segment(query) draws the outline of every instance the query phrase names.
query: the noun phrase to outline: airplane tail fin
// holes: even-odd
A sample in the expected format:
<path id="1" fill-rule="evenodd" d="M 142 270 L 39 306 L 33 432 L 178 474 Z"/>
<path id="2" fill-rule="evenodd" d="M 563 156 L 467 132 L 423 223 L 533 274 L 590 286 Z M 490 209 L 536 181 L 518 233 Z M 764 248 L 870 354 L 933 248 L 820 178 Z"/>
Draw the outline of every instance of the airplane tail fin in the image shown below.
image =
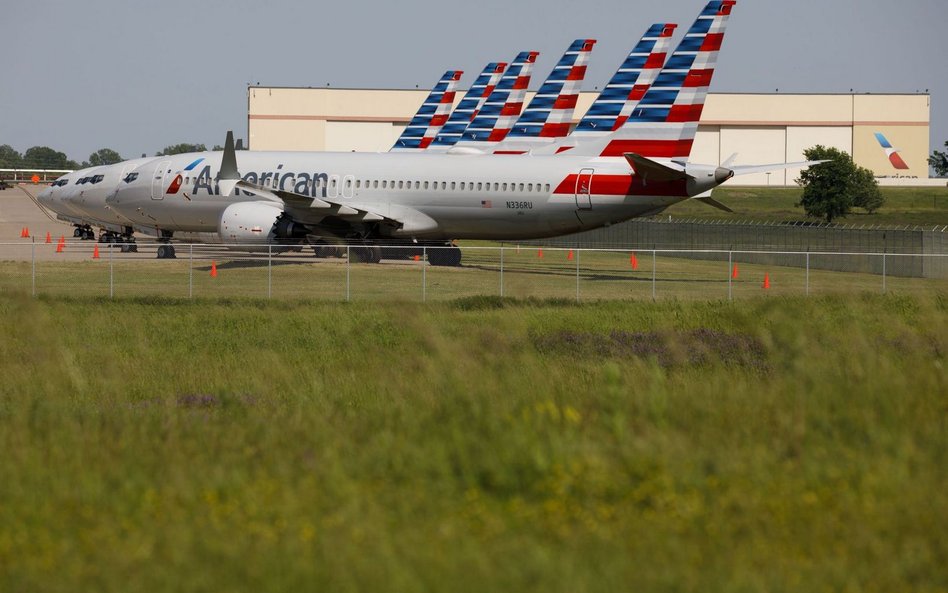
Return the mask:
<path id="1" fill-rule="evenodd" d="M 711 0 L 706 6 L 648 90 L 643 95 L 627 121 L 610 135 L 578 144 L 569 154 L 585 156 L 622 157 L 625 153 L 636 153 L 647 157 L 688 160 L 691 150 L 728 21 L 736 0 Z"/>
<path id="2" fill-rule="evenodd" d="M 634 48 L 594 102 L 576 128 L 576 132 L 580 134 L 588 133 L 605 134 L 614 131 L 627 121 L 634 108 L 657 78 L 665 63 L 673 34 L 678 25 L 669 23 L 653 24 Z"/>
<path id="3" fill-rule="evenodd" d="M 505 138 L 522 110 L 527 87 L 530 81 L 533 66 L 539 52 L 521 52 L 510 65 L 498 84 L 464 132 L 462 138 L 457 144 L 469 146 L 473 143 L 474 148 L 479 148 L 478 144 L 486 142 L 499 142 Z"/>
<path id="4" fill-rule="evenodd" d="M 463 72 L 459 70 L 452 70 L 446 72 L 429 94 L 425 101 L 396 142 L 390 151 L 422 150 L 428 147 L 433 141 L 438 133 L 448 120 L 454 101 L 458 82 Z"/>
<path id="5" fill-rule="evenodd" d="M 447 121 L 436 136 L 431 146 L 439 148 L 447 148 L 455 144 L 461 137 L 464 131 L 473 119 L 499 82 L 507 66 L 505 62 L 492 62 L 487 65 L 451 114 Z"/>
<path id="6" fill-rule="evenodd" d="M 572 43 L 515 124 L 507 137 L 511 139 L 522 138 L 564 138 L 570 131 L 570 125 L 585 75 L 591 50 L 596 43 L 595 39 L 578 39 Z"/>

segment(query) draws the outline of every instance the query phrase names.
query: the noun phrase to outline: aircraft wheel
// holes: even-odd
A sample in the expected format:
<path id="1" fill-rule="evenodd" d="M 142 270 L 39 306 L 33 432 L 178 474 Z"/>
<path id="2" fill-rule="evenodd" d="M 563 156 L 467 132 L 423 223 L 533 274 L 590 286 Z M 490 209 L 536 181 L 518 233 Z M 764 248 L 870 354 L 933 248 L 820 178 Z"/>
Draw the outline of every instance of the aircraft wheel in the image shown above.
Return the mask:
<path id="1" fill-rule="evenodd" d="M 74 238 L 80 238 L 84 237 L 84 231 L 78 227 L 74 229 Z"/>
<path id="2" fill-rule="evenodd" d="M 170 245 L 160 245 L 157 250 L 157 259 L 175 259 L 176 257 L 174 247 Z"/>
<path id="3" fill-rule="evenodd" d="M 431 265 L 436 266 L 444 266 L 455 267 L 460 266 L 462 258 L 462 254 L 460 249 L 456 247 L 448 247 L 446 248 L 433 248 L 429 250 L 428 260 Z"/>

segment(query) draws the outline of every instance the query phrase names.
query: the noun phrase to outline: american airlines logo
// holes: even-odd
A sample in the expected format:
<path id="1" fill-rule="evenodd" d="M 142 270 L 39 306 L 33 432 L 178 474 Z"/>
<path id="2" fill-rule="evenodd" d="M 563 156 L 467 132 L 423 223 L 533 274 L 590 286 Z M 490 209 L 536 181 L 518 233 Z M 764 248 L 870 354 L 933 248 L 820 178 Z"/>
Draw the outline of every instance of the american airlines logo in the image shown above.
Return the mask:
<path id="1" fill-rule="evenodd" d="M 909 166 L 905 162 L 899 154 L 899 150 L 892 147 L 891 143 L 887 139 L 881 132 L 876 132 L 875 135 L 876 139 L 884 150 L 890 162 L 896 170 L 908 170 Z"/>

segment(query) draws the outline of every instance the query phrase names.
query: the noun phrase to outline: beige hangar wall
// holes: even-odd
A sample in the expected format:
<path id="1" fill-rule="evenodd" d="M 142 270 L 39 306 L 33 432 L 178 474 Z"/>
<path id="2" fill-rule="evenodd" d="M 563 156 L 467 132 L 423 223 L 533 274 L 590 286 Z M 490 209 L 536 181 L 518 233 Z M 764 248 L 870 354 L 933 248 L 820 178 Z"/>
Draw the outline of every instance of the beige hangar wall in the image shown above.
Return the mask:
<path id="1" fill-rule="evenodd" d="M 928 178 L 930 99 L 929 95 L 838 95 L 742 94 L 709 94 L 692 154 L 692 161 L 717 165 L 736 153 L 735 165 L 803 161 L 803 150 L 817 144 L 836 147 L 853 155 L 858 164 L 872 169 L 879 178 L 900 176 Z M 427 94 L 427 90 L 351 89 L 257 87 L 248 87 L 248 145 L 251 150 L 293 150 L 385 152 L 391 147 Z M 797 168 L 783 172 L 745 176 L 729 183 L 747 185 L 792 185 L 800 172 Z M 882 131 L 911 167 L 908 171 L 895 171 L 876 139 L 874 133 Z M 585 91 L 578 100 L 576 121 L 588 109 L 597 94 Z"/>

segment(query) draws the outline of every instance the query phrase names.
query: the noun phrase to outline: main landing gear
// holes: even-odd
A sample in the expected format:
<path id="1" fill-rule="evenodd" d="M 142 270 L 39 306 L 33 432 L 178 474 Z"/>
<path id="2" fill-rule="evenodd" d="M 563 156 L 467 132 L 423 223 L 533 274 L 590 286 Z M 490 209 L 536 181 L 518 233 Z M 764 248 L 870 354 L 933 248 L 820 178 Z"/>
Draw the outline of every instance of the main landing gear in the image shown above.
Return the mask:
<path id="1" fill-rule="evenodd" d="M 76 224 L 74 231 L 74 237 L 83 240 L 95 240 L 95 233 L 90 225 L 80 225 Z"/>
<path id="2" fill-rule="evenodd" d="M 104 244 L 112 245 L 113 244 L 118 244 L 122 253 L 137 253 L 138 249 L 135 243 L 135 238 L 130 234 L 120 234 L 109 231 L 104 231 L 99 237 L 98 242 Z"/>
<path id="3" fill-rule="evenodd" d="M 169 243 L 163 243 L 158 246 L 157 251 L 157 259 L 176 259 L 176 255 L 175 251 L 174 246 Z"/>

